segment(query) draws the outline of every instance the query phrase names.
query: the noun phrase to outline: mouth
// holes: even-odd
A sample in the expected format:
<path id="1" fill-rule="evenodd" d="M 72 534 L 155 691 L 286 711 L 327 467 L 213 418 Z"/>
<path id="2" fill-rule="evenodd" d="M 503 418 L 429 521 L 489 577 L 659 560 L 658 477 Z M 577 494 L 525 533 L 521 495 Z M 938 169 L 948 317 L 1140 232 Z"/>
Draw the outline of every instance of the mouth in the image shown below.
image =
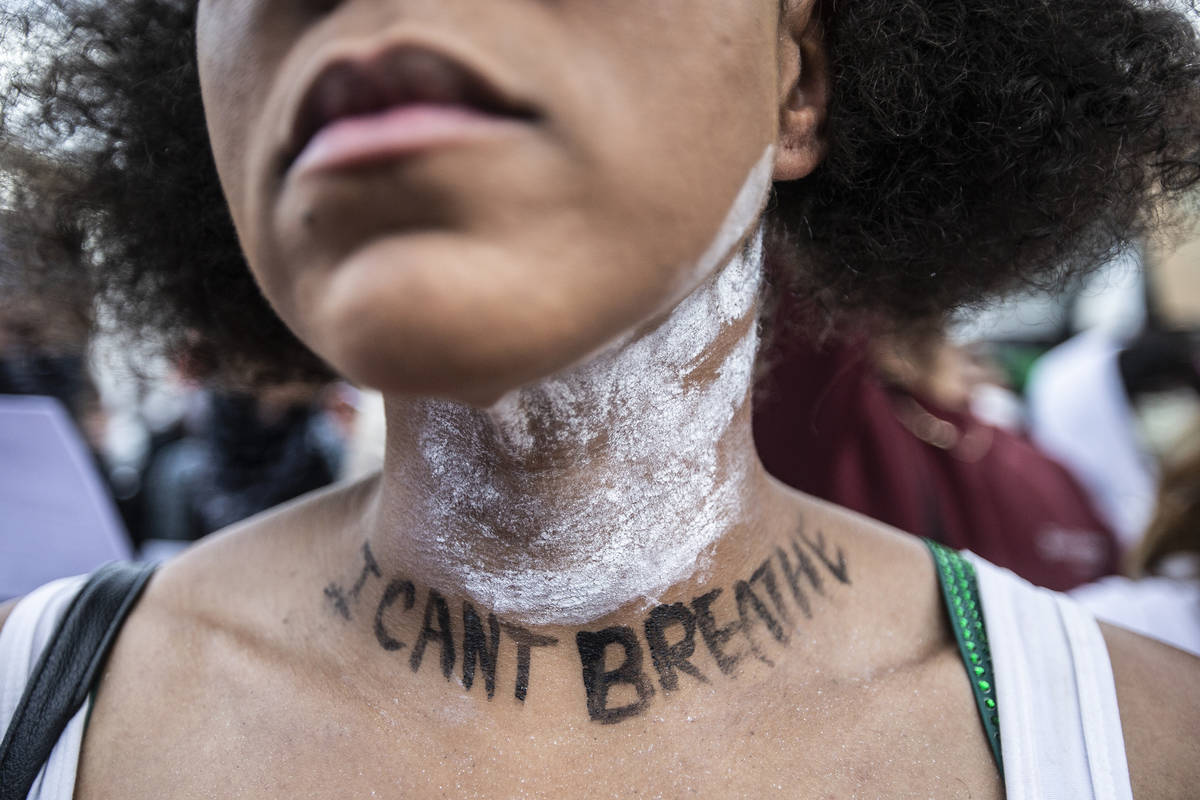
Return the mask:
<path id="1" fill-rule="evenodd" d="M 366 58 L 339 57 L 322 66 L 299 103 L 284 160 L 284 171 L 334 169 L 394 158 L 494 131 L 498 125 L 529 124 L 539 121 L 540 115 L 532 105 L 514 97 L 475 68 L 442 53 L 415 44 L 388 47 Z"/>

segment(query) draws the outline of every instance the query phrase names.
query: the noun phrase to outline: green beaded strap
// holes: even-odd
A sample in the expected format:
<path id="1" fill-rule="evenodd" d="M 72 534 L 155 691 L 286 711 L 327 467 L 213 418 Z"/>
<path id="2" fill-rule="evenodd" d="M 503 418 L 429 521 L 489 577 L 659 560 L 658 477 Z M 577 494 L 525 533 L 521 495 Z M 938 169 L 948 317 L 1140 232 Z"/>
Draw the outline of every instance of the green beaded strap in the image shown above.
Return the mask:
<path id="1" fill-rule="evenodd" d="M 971 563 L 958 552 L 926 538 L 925 543 L 933 555 L 943 595 L 959 649 L 971 683 L 979 712 L 996 762 L 1003 778 L 1003 772 L 999 724 L 992 659 L 982 612 L 975 569 Z"/>

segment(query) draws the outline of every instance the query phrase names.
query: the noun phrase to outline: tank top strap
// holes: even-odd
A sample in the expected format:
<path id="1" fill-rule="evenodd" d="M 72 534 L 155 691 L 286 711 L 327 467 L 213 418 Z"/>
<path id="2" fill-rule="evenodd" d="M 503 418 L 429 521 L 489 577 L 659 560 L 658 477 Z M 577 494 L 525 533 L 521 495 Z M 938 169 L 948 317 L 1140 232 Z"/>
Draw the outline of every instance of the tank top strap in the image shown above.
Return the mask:
<path id="1" fill-rule="evenodd" d="M 1065 797 L 1074 800 L 1133 800 L 1114 680 L 1105 640 L 1094 617 L 1068 597 L 1034 585 L 968 552 L 958 555 L 974 568 L 981 612 L 985 620 L 996 678 L 991 682 L 997 705 L 997 714 L 1004 736 L 1002 743 L 1006 797 L 1010 800 L 1042 800 Z"/>
<path id="2" fill-rule="evenodd" d="M 933 556 L 944 602 L 986 735 L 1000 774 L 1005 775 L 1001 746 L 999 713 L 995 687 L 995 678 L 990 646 L 979 593 L 977 576 L 973 565 L 958 552 L 926 538 L 925 543 Z"/>
<path id="3" fill-rule="evenodd" d="M 50 642 L 60 622 L 86 582 L 86 576 L 57 580 L 32 592 L 18 603 L 0 631 L 0 737 L 7 730 L 44 651 Z M 73 797 L 78 763 L 90 702 L 71 719 L 28 795 L 29 800 L 68 800 Z"/>

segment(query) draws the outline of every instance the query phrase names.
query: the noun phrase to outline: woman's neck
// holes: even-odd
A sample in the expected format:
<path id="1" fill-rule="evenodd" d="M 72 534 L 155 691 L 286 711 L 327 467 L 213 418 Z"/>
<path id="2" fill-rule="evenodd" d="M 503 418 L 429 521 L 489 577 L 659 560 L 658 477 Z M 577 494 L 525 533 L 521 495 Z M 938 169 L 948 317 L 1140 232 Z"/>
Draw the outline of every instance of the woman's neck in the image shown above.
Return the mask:
<path id="1" fill-rule="evenodd" d="M 469 599 L 505 618 L 528 625 L 587 624 L 636 600 L 652 600 L 666 589 L 706 569 L 706 551 L 743 518 L 747 498 L 761 478 L 750 429 L 749 395 L 758 341 L 757 306 L 762 270 L 762 238 L 756 234 L 730 261 L 676 307 L 658 327 L 559 375 L 518 390 L 485 411 L 445 401 L 417 400 L 389 404 L 388 452 L 370 544 L 379 561 L 404 568 L 438 591 Z"/>

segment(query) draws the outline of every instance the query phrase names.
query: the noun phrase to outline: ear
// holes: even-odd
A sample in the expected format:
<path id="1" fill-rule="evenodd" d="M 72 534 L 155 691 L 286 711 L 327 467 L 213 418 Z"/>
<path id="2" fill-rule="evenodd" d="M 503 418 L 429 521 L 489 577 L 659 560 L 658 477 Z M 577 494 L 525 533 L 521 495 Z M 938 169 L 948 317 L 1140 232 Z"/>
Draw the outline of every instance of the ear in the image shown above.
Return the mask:
<path id="1" fill-rule="evenodd" d="M 779 135 L 774 181 L 792 181 L 805 177 L 813 171 L 824 156 L 826 147 L 825 125 L 830 87 L 829 68 L 820 16 L 817 8 L 822 0 L 797 0 L 788 4 L 781 21 L 779 67 Z"/>

